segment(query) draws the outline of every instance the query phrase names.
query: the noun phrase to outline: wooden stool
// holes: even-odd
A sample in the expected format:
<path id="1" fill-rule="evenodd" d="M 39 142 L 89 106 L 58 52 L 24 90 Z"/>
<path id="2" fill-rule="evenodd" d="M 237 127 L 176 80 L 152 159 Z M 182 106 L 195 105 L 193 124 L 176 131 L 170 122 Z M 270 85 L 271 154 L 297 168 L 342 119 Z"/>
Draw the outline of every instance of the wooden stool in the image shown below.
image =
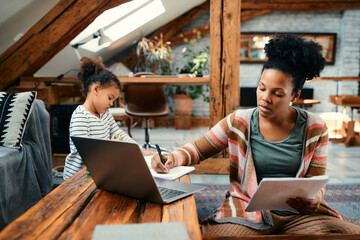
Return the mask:
<path id="1" fill-rule="evenodd" d="M 336 96 L 332 95 L 330 96 L 329 97 L 329 101 L 334 104 L 345 107 L 350 107 L 351 109 L 351 121 L 348 122 L 347 130 L 346 133 L 347 133 L 346 137 L 337 140 L 333 140 L 334 143 L 345 143 L 346 148 L 347 147 L 352 146 L 360 146 L 360 136 L 354 131 L 355 123 L 353 115 L 353 110 L 359 108 L 360 108 L 360 96 L 350 95 L 342 95 Z"/>

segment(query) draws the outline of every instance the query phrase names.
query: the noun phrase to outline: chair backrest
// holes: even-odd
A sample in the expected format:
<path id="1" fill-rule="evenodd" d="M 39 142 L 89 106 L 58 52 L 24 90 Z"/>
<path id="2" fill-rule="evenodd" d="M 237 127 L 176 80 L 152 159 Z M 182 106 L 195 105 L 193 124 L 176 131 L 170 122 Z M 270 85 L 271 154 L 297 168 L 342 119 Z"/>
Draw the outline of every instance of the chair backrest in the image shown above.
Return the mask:
<path id="1" fill-rule="evenodd" d="M 125 109 L 127 114 L 138 117 L 159 117 L 168 115 L 170 112 L 167 102 L 163 84 L 156 84 L 152 83 L 146 84 L 139 84 L 127 84 L 124 86 L 125 100 Z M 140 77 L 143 75 L 153 75 L 153 73 L 138 73 L 133 76 L 136 77 Z"/>

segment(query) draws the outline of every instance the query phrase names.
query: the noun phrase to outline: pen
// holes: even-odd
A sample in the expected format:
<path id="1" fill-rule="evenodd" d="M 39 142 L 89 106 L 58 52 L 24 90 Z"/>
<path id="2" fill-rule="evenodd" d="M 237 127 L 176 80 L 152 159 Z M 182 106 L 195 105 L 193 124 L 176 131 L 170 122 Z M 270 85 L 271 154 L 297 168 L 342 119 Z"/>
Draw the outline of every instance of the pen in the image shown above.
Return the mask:
<path id="1" fill-rule="evenodd" d="M 155 144 L 156 148 L 161 160 L 162 163 L 165 167 L 165 162 L 162 156 L 161 151 L 161 150 L 158 144 Z"/>

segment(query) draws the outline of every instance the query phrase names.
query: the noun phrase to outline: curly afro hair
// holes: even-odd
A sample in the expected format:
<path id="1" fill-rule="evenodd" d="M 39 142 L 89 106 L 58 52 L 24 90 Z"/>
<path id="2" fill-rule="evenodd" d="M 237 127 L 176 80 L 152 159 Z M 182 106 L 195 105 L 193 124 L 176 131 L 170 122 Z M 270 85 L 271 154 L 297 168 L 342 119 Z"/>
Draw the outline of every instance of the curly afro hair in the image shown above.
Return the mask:
<path id="1" fill-rule="evenodd" d="M 103 87 L 107 87 L 115 83 L 120 90 L 120 83 L 117 77 L 113 73 L 106 69 L 102 62 L 102 58 L 100 56 L 98 59 L 89 56 L 85 56 L 80 59 L 81 63 L 80 65 L 81 69 L 78 74 L 78 78 L 82 83 L 82 93 L 86 99 L 90 86 L 93 84 L 98 83 Z"/>
<path id="2" fill-rule="evenodd" d="M 325 60 L 321 54 L 322 48 L 320 44 L 304 39 L 299 36 L 288 34 L 276 34 L 265 46 L 264 50 L 269 60 L 264 64 L 263 69 L 276 69 L 291 75 L 294 87 L 292 92 L 293 94 L 299 90 L 301 90 L 306 80 L 308 80 L 319 76 L 325 65 Z"/>

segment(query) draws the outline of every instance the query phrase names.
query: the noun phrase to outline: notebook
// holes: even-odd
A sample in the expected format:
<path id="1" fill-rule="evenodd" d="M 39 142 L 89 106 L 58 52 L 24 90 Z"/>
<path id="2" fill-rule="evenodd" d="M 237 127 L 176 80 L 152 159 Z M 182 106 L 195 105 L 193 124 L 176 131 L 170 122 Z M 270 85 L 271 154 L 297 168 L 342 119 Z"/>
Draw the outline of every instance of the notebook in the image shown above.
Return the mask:
<path id="1" fill-rule="evenodd" d="M 163 204 L 167 204 L 190 195 L 197 191 L 205 188 L 204 186 L 158 178 L 154 178 L 151 173 L 138 145 L 137 144 L 114 140 L 71 136 L 72 139 L 80 155 L 96 185 L 100 189 L 126 196 L 155 203 Z"/>
<path id="2" fill-rule="evenodd" d="M 166 174 L 158 173 L 154 170 L 151 167 L 151 162 L 152 156 L 145 156 L 145 160 L 149 168 L 152 175 L 157 178 L 162 178 L 172 180 L 174 180 L 195 170 L 195 167 L 191 166 L 178 166 L 170 169 L 170 172 Z"/>

